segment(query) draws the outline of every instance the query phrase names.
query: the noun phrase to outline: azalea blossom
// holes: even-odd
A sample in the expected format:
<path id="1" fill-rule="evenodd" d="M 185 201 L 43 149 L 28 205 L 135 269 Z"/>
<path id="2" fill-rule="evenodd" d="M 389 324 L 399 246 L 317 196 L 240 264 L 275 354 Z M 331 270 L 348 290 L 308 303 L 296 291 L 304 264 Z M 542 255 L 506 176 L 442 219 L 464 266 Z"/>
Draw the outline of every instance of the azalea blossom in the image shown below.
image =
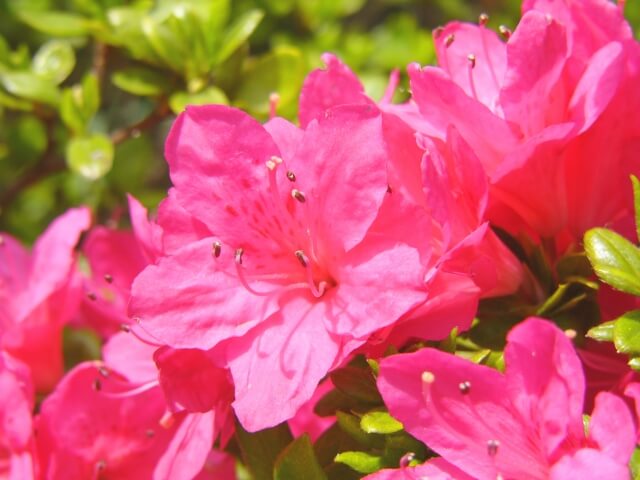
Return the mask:
<path id="1" fill-rule="evenodd" d="M 0 234 L 0 348 L 26 364 L 30 369 L 33 383 L 37 391 L 47 392 L 51 390 L 62 375 L 63 370 L 62 353 L 62 328 L 76 313 L 81 298 L 80 279 L 76 270 L 76 255 L 74 250 L 82 232 L 89 228 L 91 214 L 85 207 L 70 210 L 56 219 L 36 242 L 30 253 L 18 241 L 6 234 Z"/>
<path id="2" fill-rule="evenodd" d="M 447 125 L 454 125 L 480 158 L 491 182 L 489 219 L 511 232 L 528 231 L 544 237 L 566 232 L 575 240 L 588 228 L 610 222 L 630 208 L 629 198 L 617 187 L 638 167 L 635 151 L 640 137 L 640 126 L 634 113 L 640 104 L 640 98 L 634 86 L 638 82 L 640 51 L 619 9 L 608 0 L 571 1 L 553 1 L 525 1 L 523 17 L 513 33 L 503 29 L 506 43 L 486 26 L 486 17 L 482 17 L 479 25 L 453 22 L 434 32 L 439 67 L 410 66 L 411 86 L 414 100 L 429 124 L 439 126 L 441 133 L 428 132 L 442 137 Z"/>
<path id="3" fill-rule="evenodd" d="M 597 396 L 586 435 L 582 419 L 585 384 L 580 361 L 568 337 L 554 325 L 544 319 L 530 318 L 510 330 L 504 354 L 506 369 L 504 374 L 490 368 L 432 348 L 426 348 L 410 354 L 392 356 L 381 360 L 378 386 L 391 414 L 400 420 L 408 432 L 424 442 L 447 462 L 474 478 L 562 479 L 569 478 L 628 479 L 629 475 L 628 461 L 635 446 L 636 430 L 629 409 L 621 398 L 605 391 Z"/>

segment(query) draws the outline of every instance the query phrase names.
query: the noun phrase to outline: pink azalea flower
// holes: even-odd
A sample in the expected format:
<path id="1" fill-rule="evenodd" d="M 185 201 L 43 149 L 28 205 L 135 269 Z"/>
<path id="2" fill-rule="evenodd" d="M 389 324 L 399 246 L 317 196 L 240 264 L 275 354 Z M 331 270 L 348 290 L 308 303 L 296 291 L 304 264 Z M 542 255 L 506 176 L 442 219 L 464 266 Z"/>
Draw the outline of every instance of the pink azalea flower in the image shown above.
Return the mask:
<path id="1" fill-rule="evenodd" d="M 540 1 L 526 2 L 521 22 L 505 44 L 481 22 L 479 26 L 454 22 L 436 31 L 436 46 L 440 68 L 410 66 L 413 98 L 431 125 L 442 125 L 439 137 L 443 135 L 446 125 L 454 125 L 479 157 L 491 181 L 489 216 L 492 221 L 514 232 L 526 229 L 543 236 L 553 236 L 567 228 L 576 239 L 590 226 L 605 224 L 629 208 L 628 200 L 617 186 L 638 167 L 634 154 L 640 138 L 640 124 L 633 113 L 640 105 L 640 96 L 634 86 L 638 81 L 639 57 L 638 47 L 618 9 L 607 0 L 573 1 Z M 599 174 L 605 167 L 608 173 L 606 180 Z"/>
<path id="2" fill-rule="evenodd" d="M 435 458 L 423 464 L 412 467 L 408 466 L 402 466 L 398 469 L 384 469 L 375 473 L 366 476 L 363 480 L 421 480 L 425 479 L 432 480 L 473 480 L 473 478 L 441 458 Z"/>
<path id="3" fill-rule="evenodd" d="M 321 378 L 378 329 L 391 324 L 427 297 L 423 287 L 425 271 L 416 249 L 378 232 L 368 235 L 388 190 L 387 155 L 379 112 L 366 106 L 338 108 L 319 121 L 311 122 L 304 131 L 276 118 L 264 127 L 239 110 L 217 106 L 191 108 L 178 118 L 168 137 L 166 151 L 174 187 L 157 218 L 169 242 L 174 227 L 184 246 L 143 271 L 134 282 L 131 311 L 153 337 L 173 348 L 209 350 L 223 342 L 235 387 L 234 409 L 245 429 L 258 430 L 290 418 L 311 396 Z"/>
<path id="4" fill-rule="evenodd" d="M 0 235 L 0 347 L 29 366 L 36 391 L 50 391 L 63 373 L 61 345 L 61 333 L 63 326 L 75 315 L 80 299 L 80 284 L 75 269 L 75 248 L 81 233 L 90 226 L 90 212 L 85 208 L 70 210 L 56 219 L 36 242 L 30 253 L 8 234 Z"/>
<path id="5" fill-rule="evenodd" d="M 39 455 L 43 471 L 49 479 L 114 478 L 191 479 L 204 467 L 215 437 L 214 413 L 170 412 L 159 384 L 152 359 L 156 347 L 144 344 L 129 334 L 122 333 L 112 337 L 104 351 L 105 362 L 87 362 L 79 365 L 66 375 L 54 391 L 44 402 L 37 420 Z"/>
<path id="6" fill-rule="evenodd" d="M 193 480 L 235 480 L 237 479 L 235 466 L 236 464 L 234 457 L 224 452 L 214 449 L 209 454 L 202 470 Z"/>
<path id="7" fill-rule="evenodd" d="M 440 225 L 413 230 L 422 237 L 427 229 L 443 229 L 444 235 L 442 252 L 431 255 L 431 260 L 442 257 L 446 251 L 450 260 L 445 270 L 471 276 L 485 298 L 513 293 L 522 281 L 522 266 L 484 223 L 488 196 L 488 180 L 475 154 L 453 128 L 444 135 L 449 144 L 416 134 L 416 129 L 422 132 L 430 131 L 413 102 L 402 105 L 391 104 L 386 98 L 376 106 L 383 112 L 384 132 L 388 144 L 397 149 L 392 157 L 390 184 L 393 190 L 400 190 L 423 210 L 416 217 L 433 218 Z M 366 95 L 363 86 L 355 74 L 334 55 L 324 54 L 322 58 L 327 68 L 312 71 L 305 81 L 300 98 L 300 118 L 303 125 L 324 115 L 328 108 L 340 105 L 355 104 L 376 105 Z M 397 229 L 395 218 L 406 206 L 397 202 L 398 197 L 386 198 L 378 220 L 381 229 Z M 420 239 L 415 242 L 418 248 L 426 243 Z M 410 237 L 409 232 L 403 232 L 404 238 Z M 433 297 L 435 292 L 430 288 Z"/>
<path id="8" fill-rule="evenodd" d="M 120 230 L 99 226 L 92 229 L 83 245 L 83 252 L 87 258 L 91 269 L 91 277 L 84 280 L 86 293 L 82 302 L 80 316 L 75 321 L 75 325 L 87 325 L 106 338 L 119 331 L 122 325 L 131 323 L 126 311 L 129 300 L 131 286 L 136 275 L 159 256 L 162 250 L 162 233 L 158 226 L 148 221 L 146 209 L 133 197 L 128 196 L 129 208 L 133 230 Z"/>
<path id="9" fill-rule="evenodd" d="M 585 435 L 582 419 L 585 384 L 580 361 L 570 341 L 562 331 L 548 321 L 531 317 L 517 326 L 509 333 L 505 350 L 506 371 L 504 375 L 495 370 L 431 348 L 426 348 L 411 354 L 393 356 L 382 360 L 378 386 L 391 413 L 403 423 L 408 432 L 424 442 L 445 460 L 474 478 L 563 479 L 570 478 L 629 479 L 628 463 L 635 444 L 636 432 L 630 412 L 621 398 L 606 392 L 598 394 L 589 425 L 589 434 Z"/>
<path id="10" fill-rule="evenodd" d="M 37 468 L 34 459 L 35 444 L 33 436 L 32 419 L 32 412 L 34 404 L 34 395 L 33 388 L 28 367 L 4 352 L 0 351 L 0 478 L 11 480 L 28 480 L 36 478 Z"/>

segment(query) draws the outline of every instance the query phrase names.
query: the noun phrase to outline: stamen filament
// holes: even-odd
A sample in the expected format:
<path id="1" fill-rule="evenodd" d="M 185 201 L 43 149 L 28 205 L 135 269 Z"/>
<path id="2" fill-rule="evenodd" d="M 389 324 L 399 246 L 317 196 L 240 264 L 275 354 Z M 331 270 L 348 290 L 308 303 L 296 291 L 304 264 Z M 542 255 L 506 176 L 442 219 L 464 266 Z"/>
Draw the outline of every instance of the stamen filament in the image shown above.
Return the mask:
<path id="1" fill-rule="evenodd" d="M 469 54 L 467 58 L 469 62 L 467 72 L 468 70 L 468 78 L 473 98 L 478 101 L 478 97 L 473 76 L 473 70 L 475 67 L 476 62 L 476 58 L 474 54 Z"/>
<path id="2" fill-rule="evenodd" d="M 103 390 L 99 393 L 104 396 L 115 399 L 132 397 L 140 394 L 150 390 L 160 385 L 158 380 L 154 380 L 127 391 L 121 392 L 107 392 Z"/>

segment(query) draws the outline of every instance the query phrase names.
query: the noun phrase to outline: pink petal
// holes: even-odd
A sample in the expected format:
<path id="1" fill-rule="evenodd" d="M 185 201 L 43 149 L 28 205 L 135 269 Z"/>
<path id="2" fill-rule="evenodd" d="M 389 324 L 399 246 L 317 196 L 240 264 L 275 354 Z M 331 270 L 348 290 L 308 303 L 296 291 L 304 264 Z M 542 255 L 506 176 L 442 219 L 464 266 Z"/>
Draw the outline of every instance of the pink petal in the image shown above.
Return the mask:
<path id="1" fill-rule="evenodd" d="M 263 319 L 268 317 L 277 309 L 276 300 L 273 296 L 256 296 L 246 290 L 236 276 L 234 262 L 229 252 L 215 259 L 212 253 L 213 238 L 205 239 L 186 246 L 173 256 L 162 258 L 157 265 L 150 265 L 137 277 L 133 285 L 130 312 L 141 319 L 141 326 L 160 342 L 175 348 L 198 348 L 207 350 L 227 338 L 243 334 Z M 274 286 L 270 282 L 256 282 L 251 285 L 263 291 L 273 290 Z"/>
<path id="2" fill-rule="evenodd" d="M 398 469 L 385 469 L 375 473 L 366 476 L 362 480 L 419 480 L 423 479 L 436 480 L 473 480 L 473 478 L 441 458 L 434 458 L 421 465 Z"/>
<path id="3" fill-rule="evenodd" d="M 378 239 L 371 239 L 358 246 L 347 255 L 337 277 L 338 286 L 332 296 L 327 296 L 328 311 L 323 320 L 328 330 L 334 334 L 346 335 L 363 340 L 372 333 L 393 323 L 410 310 L 427 300 L 427 293 L 424 288 L 425 267 L 421 263 L 418 251 L 411 247 L 398 243 L 385 242 Z"/>
<path id="4" fill-rule="evenodd" d="M 91 220 L 89 210 L 85 208 L 68 209 L 68 211 L 56 219 L 52 223 L 36 242 L 33 248 L 28 291 L 23 292 L 21 299 L 23 303 L 21 310 L 22 314 L 17 320 L 25 316 L 48 297 L 66 284 L 75 260 L 75 254 L 74 249 L 77 244 L 82 232 L 88 228 Z"/>
<path id="5" fill-rule="evenodd" d="M 353 72 L 333 54 L 326 53 L 321 58 L 326 65 L 326 69 L 317 69 L 310 73 L 305 80 L 301 91 L 299 105 L 299 117 L 301 125 L 304 129 L 313 119 L 318 120 L 322 118 L 327 110 L 336 106 L 348 104 L 355 104 L 372 103 L 365 95 L 363 86 Z"/>
<path id="6" fill-rule="evenodd" d="M 197 241 L 202 238 L 213 235 L 206 225 L 185 210 L 179 203 L 177 198 L 178 194 L 175 188 L 170 188 L 167 196 L 160 204 L 158 210 L 158 223 L 163 230 L 162 241 L 163 250 L 167 254 L 171 254 L 178 250 L 187 244 Z"/>
<path id="7" fill-rule="evenodd" d="M 177 200 L 186 211 L 203 223 L 225 243 L 232 243 L 234 248 L 249 245 L 260 245 L 268 251 L 270 246 L 260 234 L 260 227 L 246 228 L 252 212 L 259 227 L 267 222 L 266 213 L 277 211 L 273 205 L 274 199 L 269 189 L 268 169 L 264 164 L 273 156 L 280 156 L 280 151 L 262 125 L 242 111 L 225 106 L 209 105 L 188 108 L 174 123 L 166 141 L 165 154 L 169 163 L 171 178 L 175 187 Z"/>
<path id="8" fill-rule="evenodd" d="M 601 452 L 622 465 L 627 465 L 635 448 L 637 435 L 632 416 L 626 404 L 619 396 L 606 392 L 602 392 L 597 395 L 589 426 L 589 438 L 599 446 Z"/>
<path id="9" fill-rule="evenodd" d="M 566 34 L 564 28 L 558 23 L 547 18 L 544 14 L 533 11 L 525 14 L 507 45 L 508 66 L 504 84 L 500 96 L 500 102 L 506 119 L 518 124 L 527 137 L 541 131 L 547 124 L 562 121 L 561 115 L 564 109 L 564 102 L 559 82 L 567 56 Z"/>
<path id="10" fill-rule="evenodd" d="M 529 440 L 530 434 L 509 402 L 505 378 L 497 371 L 437 350 L 426 348 L 414 353 L 391 356 L 381 360 L 378 387 L 391 414 L 403 423 L 406 430 L 441 455 L 447 461 L 471 475 L 480 478 L 494 478 L 499 474 L 506 478 L 544 478 L 547 467 L 546 459 Z M 499 445 L 495 455 L 491 454 L 488 442 L 497 440 Z M 470 388 L 466 394 L 461 391 L 460 386 L 463 382 L 469 382 Z"/>
<path id="11" fill-rule="evenodd" d="M 271 136 L 282 153 L 284 158 L 293 158 L 304 135 L 304 131 L 285 119 L 279 117 L 275 117 L 264 124 L 264 128 Z"/>
<path id="12" fill-rule="evenodd" d="M 122 332 L 112 336 L 102 349 L 102 353 L 105 364 L 110 368 L 116 371 L 134 384 L 142 384 L 156 379 L 158 374 L 156 366 L 153 360 L 153 355 L 158 347 L 144 343 L 137 338 L 131 333 Z"/>
<path id="13" fill-rule="evenodd" d="M 296 155 L 288 164 L 289 168 L 297 176 L 296 187 L 306 194 L 310 220 L 314 230 L 312 234 L 322 240 L 326 256 L 333 257 L 351 249 L 361 241 L 374 220 L 386 193 L 388 185 L 387 175 L 386 148 L 383 135 L 381 114 L 375 108 L 368 106 L 338 107 L 330 111 L 327 117 L 308 126 Z"/>
<path id="14" fill-rule="evenodd" d="M 540 433 L 542 449 L 549 457 L 566 438 L 583 438 L 582 412 L 585 384 L 581 363 L 569 338 L 558 328 L 547 320 L 531 317 L 513 328 L 509 333 L 505 350 L 506 376 L 508 384 L 508 391 L 513 403 L 524 419 L 530 422 L 530 428 Z"/>
<path id="15" fill-rule="evenodd" d="M 159 380 L 165 394 L 167 402 L 172 409 L 178 411 L 185 409 L 190 412 L 206 412 L 215 408 L 220 404 L 225 406 L 232 401 L 232 387 L 227 371 L 217 366 L 211 353 L 195 349 L 184 349 L 177 350 L 167 347 L 162 347 L 155 352 L 154 357 L 159 373 Z"/>
<path id="16" fill-rule="evenodd" d="M 162 252 L 162 229 L 156 224 L 149 221 L 147 209 L 134 197 L 128 193 L 127 197 L 132 225 L 136 238 L 138 244 L 145 256 L 146 263 L 152 263 Z"/>
<path id="17" fill-rule="evenodd" d="M 587 478 L 590 480 L 630 480 L 629 466 L 618 463 L 606 455 L 597 450 L 589 448 L 584 448 L 579 450 L 574 455 L 567 455 L 563 457 L 552 467 L 548 478 L 551 480 L 564 480 L 572 478 Z"/>
<path id="18" fill-rule="evenodd" d="M 506 47 L 495 32 L 486 27 L 466 23 L 452 22 L 439 31 L 435 39 L 436 51 L 438 58 L 438 65 L 449 74 L 452 80 L 464 90 L 467 95 L 476 99 L 493 111 L 497 111 L 500 87 L 503 81 L 506 69 Z M 468 55 L 474 55 L 473 68 Z"/>
<path id="19" fill-rule="evenodd" d="M 505 152 L 513 149 L 519 138 L 504 120 L 493 114 L 486 106 L 469 96 L 443 72 L 437 68 L 429 67 L 422 69 L 412 64 L 409 68 L 413 97 L 423 115 L 427 117 L 431 122 L 454 126 L 477 155 L 486 171 L 491 176 L 502 160 Z"/>
<path id="20" fill-rule="evenodd" d="M 334 364 L 339 354 L 340 341 L 330 336 L 325 329 L 323 319 L 328 314 L 326 302 L 316 302 L 299 295 L 289 295 L 279 312 L 241 338 L 230 343 L 228 350 L 228 361 L 235 385 L 235 399 L 233 407 L 240 422 L 247 431 L 255 431 L 276 425 L 293 417 L 302 405 L 310 399 L 318 384 Z"/>

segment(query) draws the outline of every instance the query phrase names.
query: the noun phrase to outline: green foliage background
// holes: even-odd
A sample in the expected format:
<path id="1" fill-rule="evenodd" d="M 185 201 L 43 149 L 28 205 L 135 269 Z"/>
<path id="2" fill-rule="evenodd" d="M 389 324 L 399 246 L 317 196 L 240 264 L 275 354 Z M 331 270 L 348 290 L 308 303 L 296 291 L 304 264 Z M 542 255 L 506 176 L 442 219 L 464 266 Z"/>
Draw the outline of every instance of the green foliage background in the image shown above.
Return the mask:
<path id="1" fill-rule="evenodd" d="M 31 243 L 53 218 L 71 205 L 84 204 L 92 206 L 99 222 L 118 222 L 126 211 L 125 193 L 131 192 L 149 207 L 155 207 L 166 191 L 168 178 L 162 151 L 164 138 L 173 118 L 187 103 L 226 103 L 243 108 L 259 118 L 268 118 L 270 93 L 279 94 L 278 114 L 295 120 L 298 91 L 307 72 L 321 65 L 320 53 L 334 51 L 360 75 L 373 99 L 381 97 L 390 71 L 416 61 L 424 64 L 434 62 L 431 29 L 453 18 L 474 21 L 482 11 L 490 14 L 492 28 L 502 24 L 514 28 L 519 14 L 519 0 L 157 0 L 0 0 L 0 229 Z M 640 12 L 639 2 L 628 2 L 627 14 L 637 26 Z M 405 86 L 398 90 L 398 100 L 407 95 Z"/>

